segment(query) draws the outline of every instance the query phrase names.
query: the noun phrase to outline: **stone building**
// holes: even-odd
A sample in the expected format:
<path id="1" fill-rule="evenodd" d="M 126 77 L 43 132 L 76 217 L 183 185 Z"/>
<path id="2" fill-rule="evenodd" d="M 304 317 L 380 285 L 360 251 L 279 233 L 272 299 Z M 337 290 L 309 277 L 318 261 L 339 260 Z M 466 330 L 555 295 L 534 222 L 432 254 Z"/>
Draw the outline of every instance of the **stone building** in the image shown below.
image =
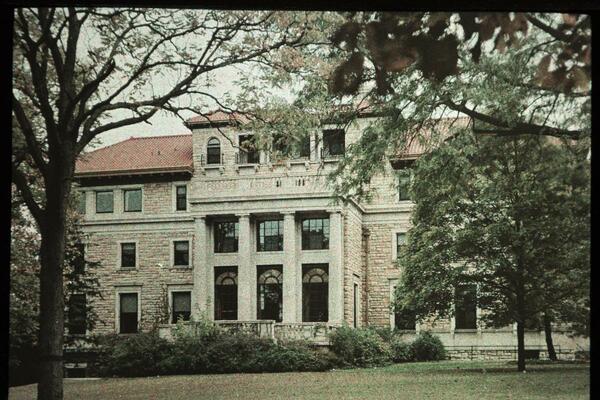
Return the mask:
<path id="1" fill-rule="evenodd" d="M 438 334 L 454 357 L 515 356 L 516 328 L 484 329 L 477 323 L 478 311 L 470 292 L 464 292 L 455 319 L 424 325 L 394 313 L 389 302 L 401 271 L 394 260 L 407 232 L 412 204 L 406 195 L 405 183 L 393 168 L 408 164 L 424 150 L 414 142 L 403 155 L 404 163 L 387 164 L 384 172 L 371 181 L 372 201 L 334 203 L 325 177 L 351 142 L 355 141 L 370 117 L 366 115 L 347 131 L 326 127 L 313 134 L 294 158 L 277 159 L 267 150 L 247 148 L 253 134 L 233 125 L 244 117 L 218 111 L 206 117 L 194 117 L 185 122 L 191 133 L 173 136 L 133 138 L 88 153 L 77 162 L 76 173 L 84 231 L 87 235 L 86 258 L 100 263 L 98 270 L 102 299 L 92 300 L 99 317 L 96 333 L 133 333 L 156 326 L 167 327 L 179 319 L 204 317 L 221 323 L 253 325 L 261 334 L 276 338 L 309 337 L 326 342 L 326 332 L 344 323 L 357 327 L 372 326 L 396 328 L 411 336 L 425 328 Z M 586 343 L 558 332 L 554 335 L 558 351 L 567 354 L 584 347 Z M 544 332 L 529 331 L 526 340 L 528 350 L 545 351 Z"/>

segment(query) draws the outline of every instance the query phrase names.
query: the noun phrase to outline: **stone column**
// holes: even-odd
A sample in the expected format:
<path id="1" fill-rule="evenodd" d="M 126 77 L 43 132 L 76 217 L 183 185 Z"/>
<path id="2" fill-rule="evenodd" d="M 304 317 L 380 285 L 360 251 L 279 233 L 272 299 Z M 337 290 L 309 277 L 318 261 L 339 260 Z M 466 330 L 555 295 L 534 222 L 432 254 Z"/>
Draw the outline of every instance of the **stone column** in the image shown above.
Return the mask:
<path id="1" fill-rule="evenodd" d="M 250 217 L 249 214 L 238 214 L 239 220 L 238 258 L 238 320 L 245 321 L 256 320 L 256 268 L 253 264 L 252 259 Z"/>
<path id="2" fill-rule="evenodd" d="M 299 322 L 300 320 L 297 314 L 298 303 L 301 299 L 301 293 L 298 293 L 297 286 L 297 282 L 299 278 L 299 266 L 297 262 L 296 239 L 296 229 L 295 216 L 294 212 L 287 212 L 282 214 L 284 215 L 284 232 L 283 249 L 284 253 L 283 274 L 283 322 L 289 323 L 294 322 Z"/>
<path id="3" fill-rule="evenodd" d="M 343 293 L 343 281 L 344 277 L 343 270 L 343 248 L 342 225 L 342 216 L 340 210 L 329 211 L 330 215 L 330 233 L 329 246 L 330 250 L 329 275 L 329 323 L 334 324 L 341 324 L 343 320 L 343 308 L 344 304 Z"/>
<path id="4" fill-rule="evenodd" d="M 193 294 L 194 304 L 192 308 L 192 317 L 197 320 L 202 315 L 212 320 L 213 314 L 209 313 L 208 306 L 209 303 L 210 267 L 207 262 L 207 239 L 206 216 L 199 216 L 194 219 L 195 227 L 193 255 L 192 259 L 193 265 Z"/>

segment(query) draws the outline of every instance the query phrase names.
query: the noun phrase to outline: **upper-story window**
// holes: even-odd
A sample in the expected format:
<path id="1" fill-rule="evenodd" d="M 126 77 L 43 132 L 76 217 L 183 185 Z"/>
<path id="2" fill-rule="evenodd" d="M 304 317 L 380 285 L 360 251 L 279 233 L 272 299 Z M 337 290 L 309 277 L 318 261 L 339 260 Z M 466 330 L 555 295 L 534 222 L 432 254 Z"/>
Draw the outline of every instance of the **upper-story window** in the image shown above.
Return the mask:
<path id="1" fill-rule="evenodd" d="M 173 265 L 179 267 L 189 267 L 189 252 L 190 248 L 188 240 L 184 240 L 180 241 L 173 241 Z"/>
<path id="2" fill-rule="evenodd" d="M 396 257 L 397 259 L 400 255 L 402 247 L 405 244 L 406 240 L 406 234 L 403 232 L 400 232 L 396 233 Z"/>
<path id="3" fill-rule="evenodd" d="M 85 215 L 86 211 L 86 192 L 82 191 L 77 191 L 79 192 L 76 192 L 77 199 L 76 200 L 76 210 L 79 214 L 84 215 Z"/>
<path id="4" fill-rule="evenodd" d="M 139 188 L 135 189 L 128 189 L 124 190 L 124 212 L 137 212 L 142 211 L 142 189 Z"/>
<path id="5" fill-rule="evenodd" d="M 171 323 L 176 323 L 180 320 L 185 321 L 189 321 L 191 316 L 191 291 L 172 291 L 171 294 L 172 305 L 171 314 Z"/>
<path id="6" fill-rule="evenodd" d="M 134 241 L 129 243 L 120 243 L 121 248 L 121 252 L 120 256 L 121 262 L 121 268 L 136 268 L 136 244 Z"/>
<path id="7" fill-rule="evenodd" d="M 302 220 L 302 250 L 308 250 L 329 249 L 329 218 L 311 218 Z"/>
<path id="8" fill-rule="evenodd" d="M 221 164 L 221 152 L 220 141 L 216 138 L 209 138 L 207 145 L 207 164 Z"/>
<path id="9" fill-rule="evenodd" d="M 259 222 L 257 226 L 257 235 L 258 239 L 257 244 L 257 251 L 283 251 L 283 220 L 268 220 Z"/>
<path id="10" fill-rule="evenodd" d="M 73 271 L 76 274 L 83 274 L 85 271 L 85 247 L 84 243 L 76 242 L 73 251 L 74 252 L 73 256 L 71 260 Z"/>
<path id="11" fill-rule="evenodd" d="M 455 329 L 477 329 L 477 316 L 476 310 L 477 304 L 476 285 L 463 285 L 455 288 Z"/>
<path id="12" fill-rule="evenodd" d="M 398 179 L 398 197 L 399 201 L 403 201 L 410 200 L 409 191 L 410 180 L 410 176 L 408 175 L 401 175 Z"/>
<path id="13" fill-rule="evenodd" d="M 331 129 L 323 131 L 323 157 L 334 156 L 339 156 L 344 154 L 345 150 L 345 134 L 344 130 L 340 129 Z"/>
<path id="14" fill-rule="evenodd" d="M 187 208 L 187 186 L 185 185 L 180 185 L 176 186 L 176 210 L 179 211 L 185 211 Z"/>
<path id="15" fill-rule="evenodd" d="M 112 190 L 108 190 L 106 191 L 96 191 L 96 213 L 112 213 L 114 205 L 114 195 Z"/>
<path id="16" fill-rule="evenodd" d="M 240 148 L 238 162 L 240 164 L 255 164 L 259 163 L 259 152 L 254 142 L 254 135 L 239 135 L 239 144 Z"/>
<path id="17" fill-rule="evenodd" d="M 311 147 L 310 139 L 310 135 L 305 135 L 307 136 L 302 137 L 300 141 L 299 148 L 299 156 L 309 158 L 310 156 L 310 145 Z"/>
<path id="18" fill-rule="evenodd" d="M 216 222 L 214 226 L 214 253 L 222 253 L 237 252 L 238 250 L 239 222 L 227 221 L 229 222 Z"/>

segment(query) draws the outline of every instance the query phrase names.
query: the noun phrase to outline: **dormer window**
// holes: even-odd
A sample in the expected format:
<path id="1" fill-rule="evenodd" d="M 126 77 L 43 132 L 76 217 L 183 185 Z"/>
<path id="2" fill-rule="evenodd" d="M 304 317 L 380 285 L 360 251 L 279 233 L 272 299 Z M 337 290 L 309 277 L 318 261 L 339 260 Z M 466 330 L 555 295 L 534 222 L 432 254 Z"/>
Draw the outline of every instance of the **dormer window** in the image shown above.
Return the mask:
<path id="1" fill-rule="evenodd" d="M 340 156 L 344 154 L 345 150 L 345 133 L 343 129 L 330 129 L 323 131 L 323 140 L 324 148 L 323 146 L 324 157 L 335 156 Z"/>
<path id="2" fill-rule="evenodd" d="M 221 164 L 221 156 L 220 141 L 216 138 L 210 138 L 207 144 L 207 164 Z"/>

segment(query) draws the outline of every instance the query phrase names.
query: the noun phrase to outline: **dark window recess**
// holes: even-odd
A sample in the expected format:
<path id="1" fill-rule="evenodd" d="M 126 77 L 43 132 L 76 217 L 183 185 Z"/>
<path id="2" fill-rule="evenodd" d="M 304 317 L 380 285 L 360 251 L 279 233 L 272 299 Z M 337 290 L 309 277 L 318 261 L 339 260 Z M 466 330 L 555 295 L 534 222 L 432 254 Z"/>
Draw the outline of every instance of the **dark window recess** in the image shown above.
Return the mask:
<path id="1" fill-rule="evenodd" d="M 215 296 L 215 320 L 237 320 L 238 300 L 238 294 L 237 267 L 217 267 L 215 270 L 215 286 L 214 290 Z"/>
<path id="2" fill-rule="evenodd" d="M 142 211 L 142 189 L 129 189 L 124 191 L 124 212 L 135 212 Z"/>
<path id="3" fill-rule="evenodd" d="M 216 222 L 214 226 L 214 253 L 222 253 L 237 252 L 238 248 L 239 222 Z"/>
<path id="4" fill-rule="evenodd" d="M 215 138 L 210 138 L 207 144 L 207 164 L 221 164 L 221 153 L 220 144 L 219 140 Z"/>
<path id="5" fill-rule="evenodd" d="M 358 291 L 359 285 L 356 283 L 354 283 L 353 288 L 353 324 L 354 328 L 358 328 L 358 300 L 359 302 L 358 295 Z"/>
<path id="6" fill-rule="evenodd" d="M 239 141 L 240 149 L 238 163 L 241 164 L 255 164 L 259 163 L 259 152 L 254 141 L 254 135 L 239 135 Z"/>
<path id="7" fill-rule="evenodd" d="M 189 241 L 174 241 L 174 266 L 189 266 Z"/>
<path id="8" fill-rule="evenodd" d="M 136 268 L 136 243 L 121 243 L 121 268 Z"/>
<path id="9" fill-rule="evenodd" d="M 398 258 L 400 255 L 402 247 L 405 243 L 406 239 L 406 234 L 404 233 L 396 233 L 396 257 Z"/>
<path id="10" fill-rule="evenodd" d="M 77 203 L 76 208 L 77 212 L 83 215 L 85 215 L 86 211 L 86 193 L 84 192 L 77 192 Z"/>
<path id="11" fill-rule="evenodd" d="M 137 293 L 120 293 L 119 296 L 119 333 L 138 333 L 138 297 Z"/>
<path id="12" fill-rule="evenodd" d="M 282 266 L 277 265 L 275 266 L 258 266 L 257 269 L 257 318 L 260 320 L 274 320 L 277 322 L 282 322 L 282 289 L 283 283 Z"/>
<path id="13" fill-rule="evenodd" d="M 323 139 L 324 145 L 323 149 L 325 157 L 332 156 L 339 156 L 344 154 L 345 150 L 345 134 L 344 130 L 340 129 L 335 129 L 331 130 L 323 130 Z"/>
<path id="14" fill-rule="evenodd" d="M 258 239 L 257 244 L 257 251 L 283 251 L 283 220 L 270 220 L 268 221 L 262 221 L 257 224 L 257 235 Z"/>
<path id="15" fill-rule="evenodd" d="M 398 195 L 399 201 L 403 201 L 410 200 L 409 192 L 410 178 L 409 176 L 403 176 L 405 175 L 398 177 Z"/>
<path id="16" fill-rule="evenodd" d="M 114 199 L 113 191 L 96 191 L 96 213 L 113 213 Z"/>
<path id="17" fill-rule="evenodd" d="M 329 249 L 329 218 L 315 218 L 313 219 L 304 219 L 302 222 L 302 249 L 304 250 Z"/>
<path id="18" fill-rule="evenodd" d="M 455 329 L 476 329 L 477 327 L 476 309 L 477 305 L 476 298 L 476 286 L 472 285 L 464 285 L 456 288 L 455 293 Z"/>
<path id="19" fill-rule="evenodd" d="M 65 368 L 66 376 L 68 378 L 82 378 L 86 377 L 86 368 L 84 367 L 76 368 Z"/>
<path id="20" fill-rule="evenodd" d="M 191 314 L 191 292 L 188 291 L 184 292 L 172 292 L 172 318 L 171 322 L 175 323 L 181 320 L 184 321 L 189 321 Z"/>
<path id="21" fill-rule="evenodd" d="M 187 186 L 183 185 L 176 187 L 176 210 L 178 211 L 182 211 L 187 209 Z"/>
<path id="22" fill-rule="evenodd" d="M 416 330 L 416 313 L 412 310 L 404 308 L 405 309 L 394 309 L 394 325 L 395 329 L 402 330 Z"/>
<path id="23" fill-rule="evenodd" d="M 305 157 L 309 158 L 310 156 L 310 135 L 309 135 L 302 137 L 299 147 L 299 156 L 301 157 Z"/>
<path id="24" fill-rule="evenodd" d="M 68 310 L 68 330 L 69 334 L 86 334 L 87 312 L 86 294 L 72 294 L 69 299 Z"/>
<path id="25" fill-rule="evenodd" d="M 85 271 L 85 245 L 80 242 L 75 244 L 74 252 L 72 260 L 72 266 L 74 274 L 83 274 Z"/>
<path id="26" fill-rule="evenodd" d="M 303 289 L 302 296 L 302 314 L 303 322 L 328 322 L 328 264 L 306 264 L 302 266 L 303 275 L 302 282 Z"/>

